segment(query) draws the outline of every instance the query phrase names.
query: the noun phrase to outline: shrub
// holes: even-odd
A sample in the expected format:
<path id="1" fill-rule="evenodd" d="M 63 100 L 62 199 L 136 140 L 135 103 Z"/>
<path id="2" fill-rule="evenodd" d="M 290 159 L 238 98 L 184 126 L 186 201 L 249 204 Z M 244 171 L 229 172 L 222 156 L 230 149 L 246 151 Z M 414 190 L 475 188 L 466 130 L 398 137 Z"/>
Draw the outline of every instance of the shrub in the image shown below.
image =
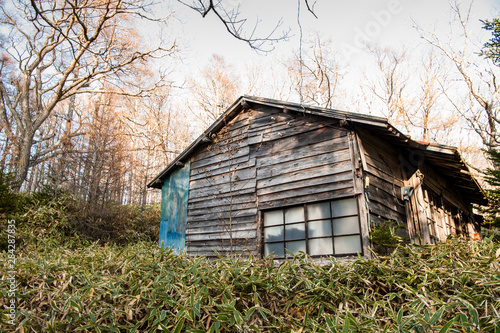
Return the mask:
<path id="1" fill-rule="evenodd" d="M 368 239 L 372 244 L 375 251 L 380 254 L 386 254 L 390 253 L 399 246 L 407 242 L 407 239 L 403 237 L 397 235 L 397 232 L 400 227 L 396 221 L 392 221 L 388 220 L 381 223 L 372 227 L 369 233 Z"/>
<path id="2" fill-rule="evenodd" d="M 160 219 L 160 210 L 159 205 L 149 205 L 145 206 L 133 205 L 122 205 L 112 202 L 107 202 L 97 205 L 91 205 L 76 198 L 66 191 L 50 186 L 45 186 L 39 191 L 30 195 L 15 193 L 10 186 L 4 180 L 9 178 L 0 174 L 0 226 L 2 230 L 0 237 L 0 251 L 7 251 L 7 218 L 16 220 L 16 243 L 17 247 L 29 246 L 34 247 L 45 244 L 53 246 L 63 245 L 77 247 L 93 242 L 124 244 L 131 242 L 146 241 L 157 241 L 159 233 Z"/>
<path id="3" fill-rule="evenodd" d="M 105 243 L 125 244 L 130 242 L 147 241 L 157 241 L 159 235 L 160 217 L 160 210 L 159 205 L 148 205 L 144 206 L 136 205 L 120 205 L 113 202 L 107 202 L 97 207 L 90 207 L 85 203 L 80 203 L 81 208 L 71 216 L 71 224 L 75 231 L 91 241 L 99 241 Z"/>
<path id="4" fill-rule="evenodd" d="M 483 238 L 491 238 L 492 241 L 497 243 L 500 244 L 500 228 L 498 227 L 483 228 L 481 229 L 481 231 Z"/>

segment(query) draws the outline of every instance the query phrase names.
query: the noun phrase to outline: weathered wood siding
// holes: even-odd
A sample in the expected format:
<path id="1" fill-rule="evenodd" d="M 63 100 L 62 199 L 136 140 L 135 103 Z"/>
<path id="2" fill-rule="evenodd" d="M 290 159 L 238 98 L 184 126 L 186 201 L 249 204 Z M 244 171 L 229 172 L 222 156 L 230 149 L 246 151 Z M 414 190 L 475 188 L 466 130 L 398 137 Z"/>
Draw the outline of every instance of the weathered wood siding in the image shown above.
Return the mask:
<path id="1" fill-rule="evenodd" d="M 401 227 L 399 231 L 400 235 L 409 237 L 412 242 L 430 244 L 443 241 L 451 234 L 461 234 L 471 238 L 474 231 L 472 220 L 472 206 L 463 200 L 450 181 L 445 176 L 438 174 L 426 160 L 422 152 L 409 149 L 404 150 L 381 139 L 363 130 L 359 130 L 358 135 L 365 158 L 365 173 L 369 179 L 368 194 L 371 225 L 373 226 L 384 221 L 391 220 L 397 221 Z M 413 193 L 407 202 L 403 200 L 401 190 L 403 186 L 413 187 Z"/>
<path id="2" fill-rule="evenodd" d="M 427 244 L 431 244 L 444 241 L 450 235 L 460 235 L 470 239 L 476 231 L 473 222 L 473 212 L 471 204 L 465 202 L 458 191 L 454 190 L 453 184 L 448 180 L 436 173 L 424 160 L 419 169 L 407 182 L 407 186 L 411 186 L 416 190 L 407 205 L 408 213 L 408 225 L 410 238 L 415 242 L 422 242 Z"/>
<path id="3" fill-rule="evenodd" d="M 256 224 L 257 208 L 255 191 L 256 177 L 255 161 L 250 159 L 250 148 L 248 142 L 248 131 L 251 111 L 239 114 L 235 119 L 218 133 L 217 137 L 211 138 L 213 142 L 193 155 L 191 165 L 191 170 L 188 217 L 186 241 L 189 254 L 215 256 L 214 250 L 223 255 L 233 252 L 256 252 Z"/>
<path id="4" fill-rule="evenodd" d="M 355 194 L 352 145 L 349 140 L 356 137 L 347 130 L 340 127 L 337 120 L 297 113 L 289 114 L 280 109 L 261 106 L 240 114 L 227 125 L 207 147 L 194 154 L 191 160 L 191 170 L 187 235 L 186 239 L 188 252 L 193 255 L 214 255 L 213 249 L 222 254 L 237 252 L 260 254 L 261 233 L 259 223 L 259 210 L 343 197 Z"/>
<path id="5" fill-rule="evenodd" d="M 367 194 L 369 201 L 369 207 L 371 224 L 375 225 L 384 221 L 391 220 L 397 221 L 403 228 L 402 233 L 406 234 L 406 220 L 405 205 L 401 198 L 401 188 L 403 185 L 403 178 L 401 170 L 401 155 L 397 148 L 392 146 L 386 142 L 364 130 L 360 129 L 358 133 L 359 143 L 364 154 L 365 160 L 365 182 L 367 182 Z"/>

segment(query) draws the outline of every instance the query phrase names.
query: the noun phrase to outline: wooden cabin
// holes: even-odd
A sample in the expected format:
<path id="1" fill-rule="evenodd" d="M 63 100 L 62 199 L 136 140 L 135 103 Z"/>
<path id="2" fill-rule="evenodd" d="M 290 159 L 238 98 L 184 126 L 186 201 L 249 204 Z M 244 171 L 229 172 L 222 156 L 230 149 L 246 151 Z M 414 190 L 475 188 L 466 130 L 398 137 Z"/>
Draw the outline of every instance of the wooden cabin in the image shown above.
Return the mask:
<path id="1" fill-rule="evenodd" d="M 302 251 L 313 257 L 368 255 L 370 228 L 384 221 L 396 221 L 401 227 L 402 233 L 413 242 L 430 244 L 445 240 L 450 234 L 471 238 L 479 232 L 480 225 L 474 221 L 472 204 L 486 205 L 485 195 L 455 148 L 414 141 L 397 130 L 383 118 L 268 99 L 244 96 L 238 99 L 226 112 L 157 176 L 147 186 L 162 189 L 160 244 L 193 255 L 214 256 L 232 254 L 252 255 L 260 257 L 272 254 L 279 258 Z"/>

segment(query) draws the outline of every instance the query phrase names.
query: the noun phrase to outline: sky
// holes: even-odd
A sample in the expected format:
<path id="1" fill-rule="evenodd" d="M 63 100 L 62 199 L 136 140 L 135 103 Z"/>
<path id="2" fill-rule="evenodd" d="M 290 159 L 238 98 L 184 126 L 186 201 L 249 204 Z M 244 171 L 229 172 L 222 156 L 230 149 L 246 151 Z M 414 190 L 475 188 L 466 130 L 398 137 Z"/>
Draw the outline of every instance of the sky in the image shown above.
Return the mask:
<path id="1" fill-rule="evenodd" d="M 169 38 L 175 39 L 179 47 L 180 57 L 173 67 L 171 77 L 175 78 L 177 85 L 184 86 L 187 78 L 195 78 L 211 59 L 213 54 L 220 55 L 238 71 L 244 71 L 246 66 L 261 64 L 285 70 L 281 65 L 298 52 L 301 38 L 304 42 L 319 35 L 323 41 L 330 40 L 330 47 L 339 59 L 348 73 L 343 83 L 347 88 L 347 104 L 334 107 L 348 111 L 356 111 L 352 103 L 359 95 L 359 81 L 365 78 L 370 78 L 370 71 L 374 71 L 373 55 L 369 54 L 366 44 L 401 49 L 417 53 L 425 44 L 416 28 L 418 26 L 429 32 L 436 32 L 443 41 L 457 31 L 450 30 L 451 13 L 450 6 L 455 0 L 310 0 L 317 18 L 307 11 L 304 0 L 221 0 L 229 9 L 240 5 L 241 17 L 249 20 L 245 27 L 250 32 L 258 20 L 256 35 L 263 36 L 269 33 L 281 19 L 282 22 L 276 34 L 289 29 L 289 38 L 272 45 L 265 46 L 273 50 L 265 53 L 253 51 L 247 44 L 232 37 L 214 14 L 210 13 L 203 19 L 200 14 L 177 1 L 163 2 L 163 11 L 174 13 L 167 29 Z M 470 20 L 472 28 L 471 35 L 483 36 L 477 41 L 477 49 L 490 38 L 491 34 L 483 29 L 480 19 L 489 19 L 500 16 L 500 0 L 456 0 L 461 8 L 468 8 L 471 4 Z M 267 80 L 266 73 L 262 73 L 262 79 Z M 372 110 L 359 110 L 372 114 Z M 375 111 L 374 115 L 385 116 L 383 113 L 379 114 Z M 248 94 L 245 90 L 240 94 Z M 187 94 L 187 89 L 181 89 Z"/>
<path id="2" fill-rule="evenodd" d="M 317 18 L 307 11 L 304 1 L 300 0 L 300 17 L 302 29 L 302 37 L 304 41 L 318 34 L 325 40 L 331 40 L 332 46 L 339 55 L 350 62 L 362 62 L 366 52 L 365 43 L 373 43 L 394 47 L 408 46 L 415 47 L 420 40 L 419 34 L 414 27 L 417 24 L 431 31 L 435 29 L 439 32 L 444 32 L 449 21 L 449 3 L 445 0 L 355 0 L 351 1 L 341 0 L 310 0 L 310 4 L 315 3 L 314 10 Z M 300 31 L 298 23 L 298 1 L 284 0 L 253 0 L 249 1 L 223 0 L 224 3 L 233 8 L 241 3 L 241 15 L 249 20 L 246 25 L 247 32 L 251 30 L 258 19 L 257 34 L 264 35 L 273 29 L 281 18 L 282 24 L 278 31 L 290 29 L 288 39 L 266 47 L 274 50 L 265 54 L 255 52 L 245 43 L 237 40 L 229 34 L 212 12 L 203 19 L 200 14 L 176 1 L 167 3 L 165 10 L 173 10 L 175 14 L 171 22 L 172 31 L 176 36 L 184 57 L 183 64 L 190 69 L 200 68 L 207 63 L 212 54 L 223 55 L 228 62 L 237 66 L 243 63 L 274 61 L 288 56 L 299 49 Z M 479 19 L 489 19 L 500 14 L 500 0 L 477 0 L 473 2 L 472 16 L 478 30 L 482 29 Z M 470 0 L 458 1 L 463 5 L 468 5 Z"/>

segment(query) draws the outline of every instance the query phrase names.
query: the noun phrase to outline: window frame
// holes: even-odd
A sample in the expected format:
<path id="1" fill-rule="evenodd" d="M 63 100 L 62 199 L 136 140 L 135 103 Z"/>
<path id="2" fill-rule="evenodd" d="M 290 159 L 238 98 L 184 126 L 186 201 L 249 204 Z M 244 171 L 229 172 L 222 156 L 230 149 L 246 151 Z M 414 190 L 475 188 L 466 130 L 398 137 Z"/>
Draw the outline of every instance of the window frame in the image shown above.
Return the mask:
<path id="1" fill-rule="evenodd" d="M 287 242 L 300 241 L 305 241 L 305 253 L 312 258 L 339 257 L 345 257 L 361 255 L 364 256 L 363 235 L 361 223 L 358 195 L 350 196 L 327 200 L 308 202 L 292 205 L 277 207 L 261 210 L 261 251 L 262 257 L 265 257 L 265 248 L 266 244 L 283 244 L 284 256 L 273 255 L 275 259 L 287 259 L 292 257 L 287 250 L 285 246 Z M 335 253 L 335 238 L 344 237 L 349 236 L 359 236 L 360 252 L 350 253 L 343 253 L 339 254 Z M 334 219 L 348 218 L 356 216 L 358 225 L 358 232 L 338 235 L 334 235 Z M 332 254 L 310 255 L 309 239 L 332 239 Z M 346 199 L 354 199 L 356 207 L 356 214 L 333 216 L 332 202 L 339 201 Z M 331 230 L 330 236 L 323 236 L 309 237 L 308 223 L 313 222 L 318 222 L 321 221 L 329 221 Z M 307 209 L 308 205 L 320 204 L 329 203 L 330 214 L 328 218 L 314 219 L 309 219 Z M 286 240 L 286 226 L 293 225 L 299 225 L 304 224 L 305 231 L 304 238 Z M 295 222 L 286 223 L 285 218 L 285 210 L 302 206 L 304 216 L 304 220 Z M 265 229 L 278 226 L 282 227 L 283 231 L 283 236 L 282 240 L 271 241 L 265 242 Z M 266 212 L 281 211 L 282 215 L 282 223 L 268 226 L 264 225 L 264 217 Z"/>

